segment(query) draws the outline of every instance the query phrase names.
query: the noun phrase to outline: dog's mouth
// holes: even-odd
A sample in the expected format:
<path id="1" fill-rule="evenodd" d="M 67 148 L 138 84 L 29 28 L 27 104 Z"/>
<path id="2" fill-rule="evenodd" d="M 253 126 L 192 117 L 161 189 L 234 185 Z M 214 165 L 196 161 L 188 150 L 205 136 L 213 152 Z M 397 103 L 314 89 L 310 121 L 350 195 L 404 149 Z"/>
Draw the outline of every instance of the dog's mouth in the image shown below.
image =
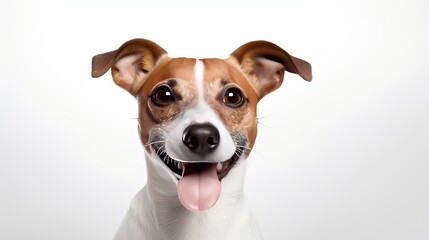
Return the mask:
<path id="1" fill-rule="evenodd" d="M 194 211 L 200 211 L 205 210 L 215 205 L 220 196 L 221 190 L 221 181 L 230 171 L 239 160 L 244 151 L 244 147 L 237 147 L 233 155 L 226 161 L 214 163 L 200 162 L 196 163 L 182 162 L 175 159 L 168 155 L 162 148 L 154 149 L 158 156 L 174 174 L 178 180 L 178 197 L 183 206 L 189 210 Z"/>
<path id="2" fill-rule="evenodd" d="M 185 173 L 185 169 L 193 169 L 188 171 L 194 172 L 201 171 L 208 167 L 212 167 L 215 165 L 218 178 L 219 182 L 225 177 L 238 161 L 241 156 L 243 155 L 244 151 L 244 147 L 237 147 L 233 155 L 230 159 L 222 162 L 212 163 L 200 162 L 196 163 L 184 162 L 179 161 L 173 158 L 164 151 L 160 147 L 154 149 L 158 156 L 174 174 L 179 181 L 183 177 Z"/>

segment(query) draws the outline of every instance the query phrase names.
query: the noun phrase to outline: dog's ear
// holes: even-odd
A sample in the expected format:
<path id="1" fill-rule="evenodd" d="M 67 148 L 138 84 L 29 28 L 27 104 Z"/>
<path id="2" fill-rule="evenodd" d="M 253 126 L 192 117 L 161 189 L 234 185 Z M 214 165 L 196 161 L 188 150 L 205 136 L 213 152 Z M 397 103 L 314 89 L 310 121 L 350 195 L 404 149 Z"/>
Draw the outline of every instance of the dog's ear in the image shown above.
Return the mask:
<path id="1" fill-rule="evenodd" d="M 92 77 L 96 78 L 101 76 L 107 72 L 111 68 L 112 77 L 115 83 L 129 92 L 134 96 L 137 94 L 146 76 L 154 67 L 160 57 L 167 53 L 165 50 L 153 42 L 145 39 L 134 39 L 125 43 L 117 50 L 97 55 L 92 58 Z"/>
<path id="2" fill-rule="evenodd" d="M 292 56 L 278 46 L 270 42 L 264 41 L 252 41 L 241 46 L 230 55 L 237 60 L 243 70 L 249 77 L 251 82 L 259 93 L 259 97 L 260 99 L 269 93 L 277 89 L 282 84 L 285 70 L 292 73 L 299 74 L 304 79 L 308 81 L 312 80 L 311 66 L 308 62 Z"/>

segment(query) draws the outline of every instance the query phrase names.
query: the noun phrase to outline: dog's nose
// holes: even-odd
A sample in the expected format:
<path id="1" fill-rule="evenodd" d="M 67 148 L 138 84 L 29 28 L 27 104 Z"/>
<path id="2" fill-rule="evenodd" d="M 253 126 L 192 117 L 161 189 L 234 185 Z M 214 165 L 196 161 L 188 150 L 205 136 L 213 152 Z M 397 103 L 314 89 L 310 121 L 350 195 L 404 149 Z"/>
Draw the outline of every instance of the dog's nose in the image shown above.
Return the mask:
<path id="1" fill-rule="evenodd" d="M 193 152 L 200 155 L 205 155 L 215 150 L 219 143 L 220 139 L 219 132 L 216 127 L 209 123 L 205 123 L 203 124 L 194 124 L 187 127 L 184 132 L 183 137 L 183 143 Z"/>

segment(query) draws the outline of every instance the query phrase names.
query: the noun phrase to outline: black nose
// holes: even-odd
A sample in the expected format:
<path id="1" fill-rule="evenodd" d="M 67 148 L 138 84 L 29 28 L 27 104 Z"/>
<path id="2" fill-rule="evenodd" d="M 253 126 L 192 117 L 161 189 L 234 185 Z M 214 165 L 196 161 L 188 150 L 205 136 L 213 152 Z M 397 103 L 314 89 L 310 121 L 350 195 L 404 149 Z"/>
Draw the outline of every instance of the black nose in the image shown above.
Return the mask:
<path id="1" fill-rule="evenodd" d="M 183 134 L 183 143 L 193 152 L 200 155 L 205 155 L 215 150 L 218 145 L 220 140 L 219 131 L 213 125 L 208 123 L 202 124 L 195 124 L 188 126 L 185 130 Z"/>

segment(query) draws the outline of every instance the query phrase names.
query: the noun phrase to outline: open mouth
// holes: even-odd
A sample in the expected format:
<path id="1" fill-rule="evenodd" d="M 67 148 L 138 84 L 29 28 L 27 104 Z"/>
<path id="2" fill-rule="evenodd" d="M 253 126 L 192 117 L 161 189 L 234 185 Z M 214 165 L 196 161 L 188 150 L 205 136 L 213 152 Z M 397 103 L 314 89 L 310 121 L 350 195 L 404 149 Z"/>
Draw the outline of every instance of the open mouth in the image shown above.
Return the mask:
<path id="1" fill-rule="evenodd" d="M 237 147 L 233 155 L 226 161 L 214 163 L 201 162 L 197 163 L 186 163 L 176 160 L 167 154 L 166 151 L 162 150 L 163 147 L 153 148 L 159 157 L 174 174 L 178 181 L 178 197 L 183 206 L 189 210 L 194 211 L 201 211 L 211 208 L 216 203 L 220 196 L 221 192 L 221 180 L 225 177 L 238 161 L 245 149 L 241 147 Z"/>
<path id="2" fill-rule="evenodd" d="M 161 150 L 162 147 L 154 149 L 159 157 L 175 175 L 178 180 L 180 180 L 184 174 L 184 168 L 192 169 L 192 171 L 202 171 L 210 165 L 216 164 L 216 168 L 219 181 L 223 179 L 235 165 L 244 152 L 244 147 L 237 147 L 233 156 L 229 159 L 225 161 L 216 163 L 206 163 L 202 162 L 198 163 L 187 163 L 176 160 L 168 155 L 165 151 Z"/>
<path id="3" fill-rule="evenodd" d="M 231 134 L 235 147 L 234 153 L 227 159 L 222 159 L 218 162 L 185 162 L 175 159 L 168 154 L 166 150 L 166 133 L 161 129 L 154 129 L 151 133 L 151 139 L 149 144 L 146 145 L 151 147 L 153 153 L 156 153 L 159 158 L 171 171 L 177 180 L 177 191 L 178 197 L 183 206 L 189 210 L 194 211 L 201 211 L 206 210 L 215 205 L 221 194 L 222 181 L 236 165 L 238 161 L 248 153 L 249 148 L 246 147 L 247 143 L 247 139 L 245 135 L 237 133 Z"/>

